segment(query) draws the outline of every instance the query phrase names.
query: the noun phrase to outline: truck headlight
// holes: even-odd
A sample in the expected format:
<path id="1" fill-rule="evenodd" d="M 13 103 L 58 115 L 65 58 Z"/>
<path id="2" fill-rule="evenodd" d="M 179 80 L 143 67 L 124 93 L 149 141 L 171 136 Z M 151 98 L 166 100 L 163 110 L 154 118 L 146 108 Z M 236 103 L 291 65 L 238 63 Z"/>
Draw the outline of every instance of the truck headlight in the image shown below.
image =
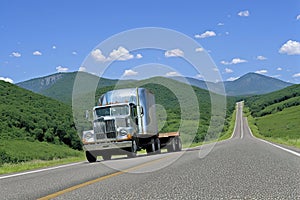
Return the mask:
<path id="1" fill-rule="evenodd" d="M 120 130 L 120 135 L 123 136 L 127 135 L 128 134 L 127 130 L 123 129 Z"/>
<path id="2" fill-rule="evenodd" d="M 82 137 L 83 141 L 84 142 L 94 142 L 94 133 L 91 129 L 90 131 L 84 131 L 83 134 L 83 139 Z"/>

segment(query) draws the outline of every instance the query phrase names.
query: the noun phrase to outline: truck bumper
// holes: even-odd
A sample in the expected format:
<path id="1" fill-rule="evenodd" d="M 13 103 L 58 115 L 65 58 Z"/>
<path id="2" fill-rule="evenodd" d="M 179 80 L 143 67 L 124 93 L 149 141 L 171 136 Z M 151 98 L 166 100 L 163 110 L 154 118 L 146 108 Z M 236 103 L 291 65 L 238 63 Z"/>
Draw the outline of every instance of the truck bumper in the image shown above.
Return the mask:
<path id="1" fill-rule="evenodd" d="M 86 144 L 84 145 L 84 149 L 87 151 L 93 151 L 106 150 L 117 149 L 130 148 L 132 146 L 132 142 L 130 141 L 121 141 L 123 142 L 119 142 L 103 143 L 98 143 Z"/>

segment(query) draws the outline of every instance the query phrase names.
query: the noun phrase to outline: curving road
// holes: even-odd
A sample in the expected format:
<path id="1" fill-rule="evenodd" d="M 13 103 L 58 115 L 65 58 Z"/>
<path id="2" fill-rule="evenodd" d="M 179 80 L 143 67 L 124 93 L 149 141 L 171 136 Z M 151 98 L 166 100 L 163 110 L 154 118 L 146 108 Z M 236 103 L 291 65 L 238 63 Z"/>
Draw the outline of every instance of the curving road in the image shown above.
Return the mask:
<path id="1" fill-rule="evenodd" d="M 114 159 L 110 161 L 102 161 L 91 164 L 85 162 L 34 172 L 0 176 L 0 199 L 47 199 L 51 198 L 60 199 L 300 199 L 300 154 L 287 151 L 255 138 L 251 134 L 246 120 L 242 114 L 243 103 L 237 103 L 237 114 L 235 130 L 232 137 L 228 140 L 217 143 L 207 156 L 201 158 L 199 152 L 211 149 L 212 145 L 206 145 L 181 152 L 139 157 L 130 159 Z"/>

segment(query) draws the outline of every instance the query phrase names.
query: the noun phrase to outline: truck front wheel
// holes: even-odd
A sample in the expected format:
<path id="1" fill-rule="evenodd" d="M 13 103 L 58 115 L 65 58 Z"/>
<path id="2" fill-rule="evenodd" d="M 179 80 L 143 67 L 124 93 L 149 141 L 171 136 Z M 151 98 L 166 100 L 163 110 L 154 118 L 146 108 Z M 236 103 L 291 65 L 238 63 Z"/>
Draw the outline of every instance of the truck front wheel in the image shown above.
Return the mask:
<path id="1" fill-rule="evenodd" d="M 130 152 L 129 151 L 127 156 L 130 158 L 132 158 L 136 157 L 137 153 L 137 147 L 138 149 L 136 141 L 133 139 L 132 142 L 132 146 Z"/>
<path id="2" fill-rule="evenodd" d="M 86 156 L 87 160 L 91 163 L 96 162 L 97 158 L 97 156 L 92 154 L 91 152 L 87 151 L 86 152 Z"/>
<path id="3" fill-rule="evenodd" d="M 103 161 L 104 160 L 110 160 L 112 155 L 108 153 L 106 153 L 102 154 Z"/>

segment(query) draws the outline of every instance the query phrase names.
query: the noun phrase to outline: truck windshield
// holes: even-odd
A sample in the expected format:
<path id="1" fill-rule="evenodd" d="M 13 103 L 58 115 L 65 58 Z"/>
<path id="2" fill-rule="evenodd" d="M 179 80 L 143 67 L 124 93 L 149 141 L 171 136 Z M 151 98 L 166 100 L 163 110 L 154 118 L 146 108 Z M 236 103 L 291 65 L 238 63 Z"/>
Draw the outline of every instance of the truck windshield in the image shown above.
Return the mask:
<path id="1" fill-rule="evenodd" d="M 110 106 L 99 108 L 98 108 L 95 110 L 97 117 L 110 116 L 116 116 L 125 115 L 129 115 L 129 106 L 127 105 L 123 105 L 119 106 Z"/>

